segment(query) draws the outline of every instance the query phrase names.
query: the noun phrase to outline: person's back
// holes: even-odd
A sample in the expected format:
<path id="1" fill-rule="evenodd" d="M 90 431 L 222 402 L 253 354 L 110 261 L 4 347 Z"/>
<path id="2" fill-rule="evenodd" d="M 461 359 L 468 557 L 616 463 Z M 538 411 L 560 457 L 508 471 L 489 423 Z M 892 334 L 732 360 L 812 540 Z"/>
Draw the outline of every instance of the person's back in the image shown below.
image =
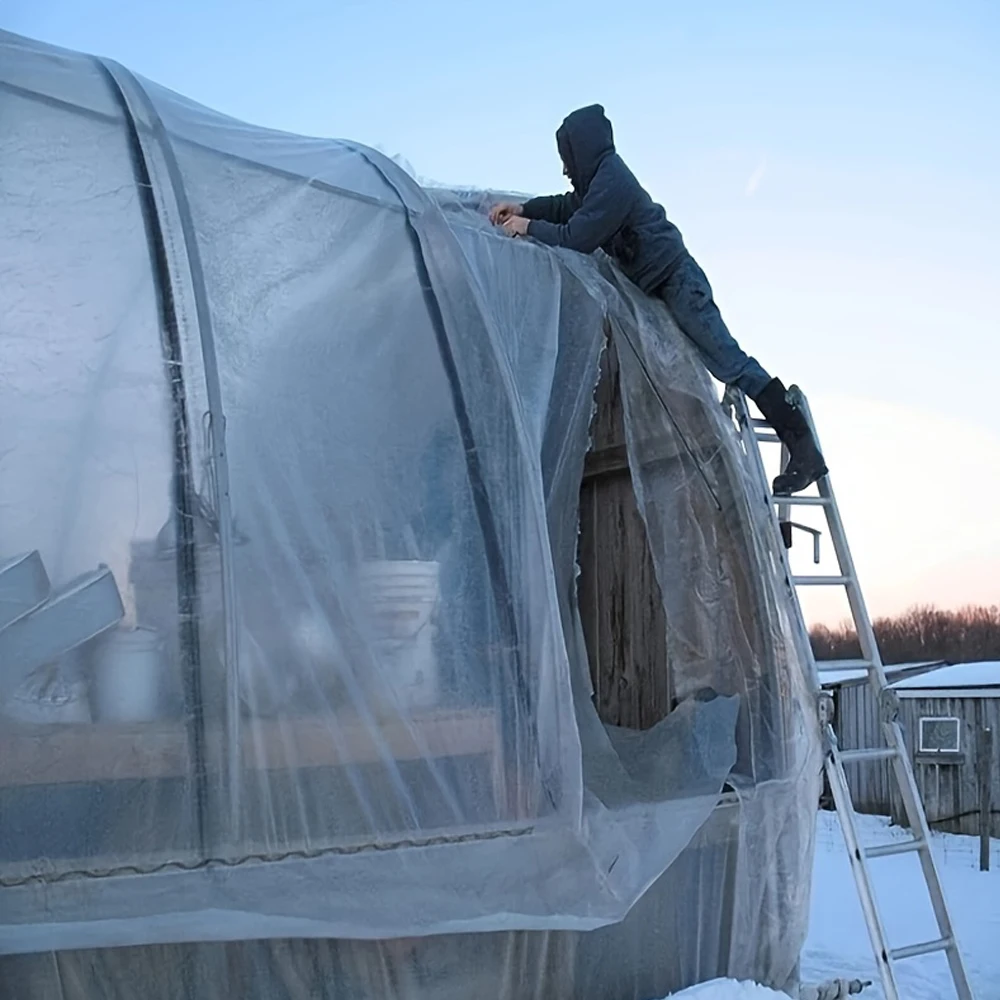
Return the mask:
<path id="1" fill-rule="evenodd" d="M 543 242 L 589 253 L 599 246 L 615 259 L 626 275 L 645 292 L 652 292 L 664 281 L 670 269 L 686 252 L 681 232 L 667 219 L 665 209 L 653 200 L 615 150 L 612 126 L 599 105 L 593 105 L 574 112 L 566 118 L 557 135 L 557 144 L 573 189 L 571 195 L 532 199 L 523 206 L 524 216 L 536 223 L 529 227 L 529 235 Z M 609 236 L 604 218 L 588 215 L 583 218 L 572 219 L 588 192 L 601 210 L 607 204 L 616 206 L 612 216 L 617 228 Z M 567 226 L 570 231 L 559 231 L 559 226 Z"/>
<path id="2" fill-rule="evenodd" d="M 773 483 L 773 493 L 786 495 L 800 491 L 826 474 L 827 468 L 803 413 L 789 402 L 784 385 L 743 352 L 727 328 L 714 301 L 708 279 L 686 249 L 679 230 L 667 219 L 666 212 L 644 189 L 615 150 L 612 126 L 600 105 L 592 105 L 570 113 L 556 133 L 557 147 L 573 190 L 565 194 L 534 198 L 521 205 L 505 202 L 493 207 L 489 216 L 511 235 L 527 236 L 551 246 L 563 247 L 589 254 L 601 248 L 613 258 L 627 277 L 645 292 L 664 301 L 678 325 L 698 349 L 709 371 L 720 381 L 741 389 L 754 400 L 791 454 L 787 469 Z"/>

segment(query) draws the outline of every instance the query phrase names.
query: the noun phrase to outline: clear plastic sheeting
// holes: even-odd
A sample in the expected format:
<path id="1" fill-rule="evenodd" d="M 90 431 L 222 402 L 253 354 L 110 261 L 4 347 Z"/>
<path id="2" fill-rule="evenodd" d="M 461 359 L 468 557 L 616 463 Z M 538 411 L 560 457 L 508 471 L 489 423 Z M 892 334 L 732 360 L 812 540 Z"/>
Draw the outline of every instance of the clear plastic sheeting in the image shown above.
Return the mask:
<path id="1" fill-rule="evenodd" d="M 204 109 L 115 65 L 0 32 L 0 156 L 4 165 L 0 214 L 0 597 L 0 694 L 0 983 L 18 998 L 385 997 L 652 997 L 717 974 L 793 983 L 806 920 L 819 761 L 813 702 L 775 571 L 779 558 L 735 434 L 692 350 L 667 315 L 618 276 L 609 263 L 501 237 L 484 218 L 490 195 L 424 190 L 393 161 L 357 145 L 259 130 Z M 609 333 L 618 349 L 632 477 L 663 595 L 677 708 L 645 733 L 604 727 L 595 712 L 575 590 L 579 495 L 601 352 Z"/>

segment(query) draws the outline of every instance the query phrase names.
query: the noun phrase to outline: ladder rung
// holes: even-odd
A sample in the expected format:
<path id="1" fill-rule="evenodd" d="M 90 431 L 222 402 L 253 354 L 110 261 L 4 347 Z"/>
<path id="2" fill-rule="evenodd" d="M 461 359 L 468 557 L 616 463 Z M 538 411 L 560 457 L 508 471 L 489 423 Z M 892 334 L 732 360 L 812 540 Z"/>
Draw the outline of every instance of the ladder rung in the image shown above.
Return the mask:
<path id="1" fill-rule="evenodd" d="M 949 938 L 942 938 L 937 940 L 890 950 L 892 959 L 897 961 L 946 950 L 953 946 L 953 940 Z"/>
<path id="2" fill-rule="evenodd" d="M 866 748 L 843 750 L 839 751 L 840 760 L 845 763 L 886 760 L 890 760 L 898 755 L 899 751 L 890 747 L 885 748 Z"/>
<path id="3" fill-rule="evenodd" d="M 907 839 L 886 844 L 877 845 L 864 849 L 866 857 L 873 859 L 919 851 L 926 843 L 922 838 L 908 838 Z"/>
<path id="4" fill-rule="evenodd" d="M 829 506 L 832 502 L 832 498 L 819 496 L 812 496 L 792 495 L 786 496 L 772 495 L 771 499 L 773 504 L 778 505 L 819 506 Z"/>
<path id="5" fill-rule="evenodd" d="M 852 578 L 845 576 L 796 576 L 792 578 L 793 584 L 797 586 L 813 586 L 834 585 L 845 586 L 852 583 Z"/>
<path id="6" fill-rule="evenodd" d="M 781 442 L 777 435 L 773 433 L 755 431 L 755 436 L 757 441 L 763 443 L 781 443 Z"/>
<path id="7" fill-rule="evenodd" d="M 861 669 L 868 670 L 873 666 L 872 661 L 864 659 L 845 659 L 841 660 L 830 660 L 816 661 L 817 670 L 820 672 Z"/>

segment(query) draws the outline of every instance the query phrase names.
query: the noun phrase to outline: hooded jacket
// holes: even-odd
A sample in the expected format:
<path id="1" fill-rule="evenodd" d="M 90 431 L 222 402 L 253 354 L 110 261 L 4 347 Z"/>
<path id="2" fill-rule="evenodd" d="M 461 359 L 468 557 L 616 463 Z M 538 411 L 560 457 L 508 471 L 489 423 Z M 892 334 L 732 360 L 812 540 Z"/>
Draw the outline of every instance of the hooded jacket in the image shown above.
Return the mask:
<path id="1" fill-rule="evenodd" d="M 563 247 L 589 254 L 601 248 L 614 258 L 625 274 L 647 294 L 655 291 L 687 251 L 679 230 L 668 221 L 664 209 L 653 201 L 615 151 L 612 126 L 601 105 L 592 105 L 570 113 L 556 133 L 557 145 L 574 190 L 565 194 L 531 199 L 522 208 L 523 215 L 530 220 L 527 235 L 547 245 Z"/>

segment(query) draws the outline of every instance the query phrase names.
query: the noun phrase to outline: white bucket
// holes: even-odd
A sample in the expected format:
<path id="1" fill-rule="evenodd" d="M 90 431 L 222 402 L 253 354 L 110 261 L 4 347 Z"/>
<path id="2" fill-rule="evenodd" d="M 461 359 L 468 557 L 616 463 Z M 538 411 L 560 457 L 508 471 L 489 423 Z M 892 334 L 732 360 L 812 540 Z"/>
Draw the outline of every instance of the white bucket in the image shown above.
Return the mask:
<path id="1" fill-rule="evenodd" d="M 439 595 L 439 564 L 435 562 L 385 561 L 364 564 L 361 569 L 361 582 L 367 606 L 379 637 L 389 639 L 412 639 L 426 626 L 436 606 Z"/>
<path id="2" fill-rule="evenodd" d="M 117 629 L 107 634 L 94 653 L 93 678 L 91 688 L 92 709 L 95 722 L 139 722 L 156 720 L 162 713 L 164 695 L 163 686 L 164 657 L 162 640 L 158 632 L 150 628 L 138 627 L 134 629 Z"/>
<path id="3" fill-rule="evenodd" d="M 430 708 L 438 701 L 438 673 L 433 644 L 433 626 L 431 620 L 439 598 L 439 564 L 435 562 L 386 561 L 367 563 L 361 567 L 361 586 L 372 629 L 373 644 L 384 670 L 384 680 L 399 700 L 408 707 Z"/>

